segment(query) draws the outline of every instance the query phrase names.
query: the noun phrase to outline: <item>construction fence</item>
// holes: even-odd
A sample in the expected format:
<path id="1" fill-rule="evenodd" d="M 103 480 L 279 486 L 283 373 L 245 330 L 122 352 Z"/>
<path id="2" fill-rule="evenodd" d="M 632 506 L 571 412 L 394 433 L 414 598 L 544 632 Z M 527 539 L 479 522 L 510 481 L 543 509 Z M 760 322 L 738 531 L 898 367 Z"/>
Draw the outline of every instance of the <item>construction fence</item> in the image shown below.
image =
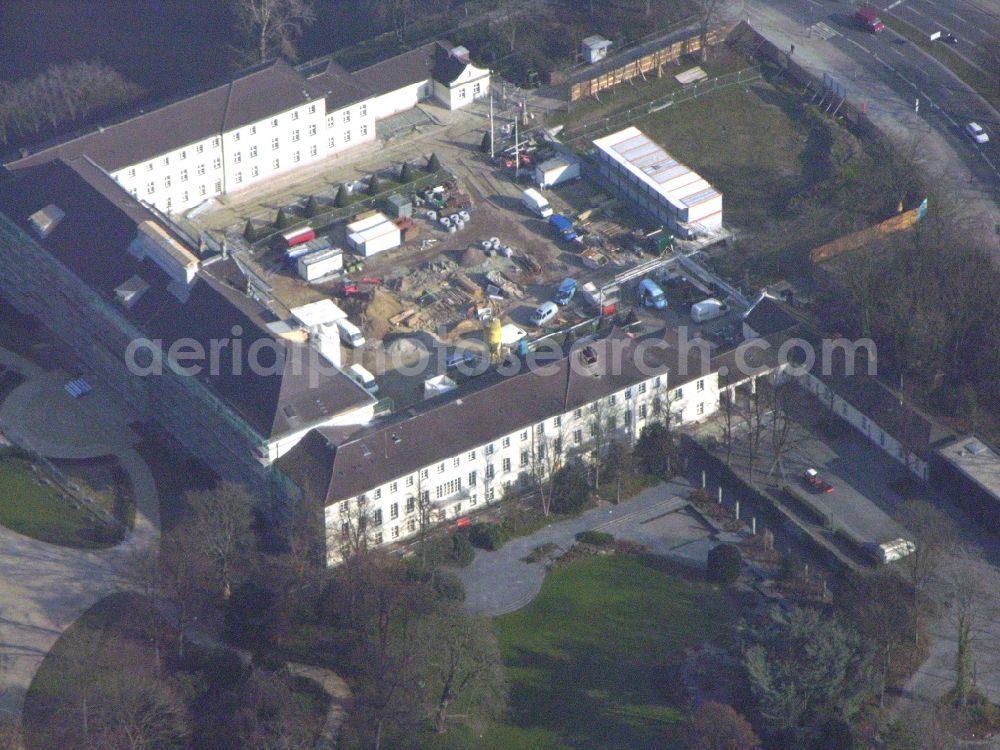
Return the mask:
<path id="1" fill-rule="evenodd" d="M 659 48 L 612 69 L 604 71 L 592 78 L 572 83 L 569 88 L 569 101 L 573 102 L 588 97 L 595 96 L 600 92 L 631 81 L 637 78 L 645 80 L 647 74 L 662 78 L 664 65 L 678 61 L 683 55 L 699 52 L 702 47 L 701 35 L 697 34 Z M 712 46 L 727 37 L 730 28 L 717 28 L 708 30 L 706 37 L 706 46 Z"/>
<path id="2" fill-rule="evenodd" d="M 725 87 L 745 84 L 762 78 L 762 71 L 759 65 L 753 65 L 741 70 L 697 82 L 656 100 L 644 103 L 572 130 L 563 139 L 567 144 L 584 139 L 592 139 L 611 131 L 625 127 L 635 120 L 649 115 L 678 103 L 690 100 Z"/>

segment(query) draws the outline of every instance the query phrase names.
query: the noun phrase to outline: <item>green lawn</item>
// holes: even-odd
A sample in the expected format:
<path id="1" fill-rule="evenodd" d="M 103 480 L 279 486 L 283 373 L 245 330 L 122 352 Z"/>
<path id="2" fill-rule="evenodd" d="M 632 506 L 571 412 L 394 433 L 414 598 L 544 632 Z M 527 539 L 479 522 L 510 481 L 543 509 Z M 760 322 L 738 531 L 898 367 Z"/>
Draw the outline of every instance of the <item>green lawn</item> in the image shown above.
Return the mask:
<path id="1" fill-rule="evenodd" d="M 716 589 L 657 569 L 657 563 L 630 556 L 603 556 L 581 560 L 549 574 L 537 599 L 530 606 L 495 621 L 510 684 L 508 719 L 489 728 L 476 746 L 499 750 L 651 750 L 676 747 L 674 740 L 684 708 L 672 661 L 686 648 L 724 634 L 735 616 Z"/>
<path id="2" fill-rule="evenodd" d="M 71 547 L 88 548 L 105 547 L 120 540 L 120 533 L 101 522 L 84 509 L 78 509 L 49 485 L 41 483 L 38 476 L 33 472 L 29 460 L 6 456 L 0 458 L 0 524 L 20 533 L 42 541 Z"/>

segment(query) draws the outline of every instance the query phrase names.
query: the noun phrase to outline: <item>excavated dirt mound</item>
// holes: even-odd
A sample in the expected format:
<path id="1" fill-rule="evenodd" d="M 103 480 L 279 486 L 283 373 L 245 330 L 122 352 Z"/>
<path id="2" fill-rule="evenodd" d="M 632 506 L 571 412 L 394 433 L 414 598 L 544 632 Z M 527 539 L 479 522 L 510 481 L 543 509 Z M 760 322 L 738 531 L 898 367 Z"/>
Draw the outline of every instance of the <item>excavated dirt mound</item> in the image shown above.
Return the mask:
<path id="1" fill-rule="evenodd" d="M 391 329 L 389 319 L 398 314 L 402 311 L 402 307 L 395 297 L 389 292 L 381 288 L 375 288 L 370 301 L 364 311 L 365 329 L 366 337 L 375 340 L 382 340 Z"/>
<path id="2" fill-rule="evenodd" d="M 471 268 L 480 267 L 486 260 L 486 255 L 480 248 L 473 246 L 469 246 L 461 255 L 459 261 L 460 266 L 464 268 Z"/>

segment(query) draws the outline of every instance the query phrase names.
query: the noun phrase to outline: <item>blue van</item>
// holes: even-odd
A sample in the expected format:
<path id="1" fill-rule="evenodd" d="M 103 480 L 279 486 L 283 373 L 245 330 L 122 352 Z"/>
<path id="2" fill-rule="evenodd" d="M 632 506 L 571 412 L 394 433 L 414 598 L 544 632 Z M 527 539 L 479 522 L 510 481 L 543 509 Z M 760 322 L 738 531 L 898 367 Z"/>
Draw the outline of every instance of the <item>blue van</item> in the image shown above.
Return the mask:
<path id="1" fill-rule="evenodd" d="M 661 310 L 667 308 L 667 300 L 665 294 L 660 286 L 650 279 L 644 279 L 639 286 L 639 300 L 641 305 Z"/>

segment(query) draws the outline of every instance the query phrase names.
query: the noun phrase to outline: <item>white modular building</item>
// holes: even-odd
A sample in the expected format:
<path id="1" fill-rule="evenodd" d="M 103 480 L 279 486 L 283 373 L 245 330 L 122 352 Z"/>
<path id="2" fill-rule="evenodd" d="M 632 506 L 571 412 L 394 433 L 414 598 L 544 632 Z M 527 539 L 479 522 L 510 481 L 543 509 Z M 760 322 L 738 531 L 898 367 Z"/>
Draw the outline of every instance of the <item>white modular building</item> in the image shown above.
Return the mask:
<path id="1" fill-rule="evenodd" d="M 722 229 L 723 195 L 697 173 L 675 159 L 661 147 L 633 126 L 593 141 L 599 174 L 606 182 L 638 207 L 670 227 L 682 237 L 714 233 Z"/>
<path id="2" fill-rule="evenodd" d="M 314 251 L 301 256 L 297 260 L 297 269 L 301 278 L 308 282 L 313 282 L 339 272 L 343 270 L 343 254 L 341 249 L 330 247 Z"/>
<path id="3" fill-rule="evenodd" d="M 401 230 L 383 214 L 379 212 L 351 223 L 346 226 L 348 242 L 354 251 L 366 258 L 381 252 L 398 247 L 401 243 Z"/>

